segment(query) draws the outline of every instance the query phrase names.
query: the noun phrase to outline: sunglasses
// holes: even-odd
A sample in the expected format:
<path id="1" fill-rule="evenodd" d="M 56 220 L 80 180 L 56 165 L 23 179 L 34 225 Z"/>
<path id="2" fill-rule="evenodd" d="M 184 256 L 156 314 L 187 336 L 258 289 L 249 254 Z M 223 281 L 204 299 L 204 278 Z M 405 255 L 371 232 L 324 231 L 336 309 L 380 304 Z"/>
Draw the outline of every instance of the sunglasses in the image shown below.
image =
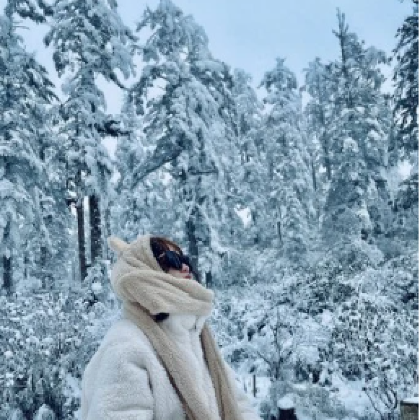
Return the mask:
<path id="1" fill-rule="evenodd" d="M 176 252 L 171 250 L 167 250 L 162 254 L 158 257 L 158 260 L 162 262 L 166 267 L 171 268 L 178 270 L 181 270 L 183 264 L 186 264 L 191 270 L 191 263 L 188 256 L 184 255 L 181 255 Z"/>

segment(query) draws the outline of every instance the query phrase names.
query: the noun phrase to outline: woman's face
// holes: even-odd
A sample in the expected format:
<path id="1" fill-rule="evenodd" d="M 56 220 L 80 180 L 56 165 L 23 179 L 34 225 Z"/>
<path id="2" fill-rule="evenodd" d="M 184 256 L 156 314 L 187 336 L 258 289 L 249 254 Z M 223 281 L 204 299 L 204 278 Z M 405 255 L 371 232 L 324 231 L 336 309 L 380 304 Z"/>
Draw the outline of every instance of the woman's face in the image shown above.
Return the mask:
<path id="1" fill-rule="evenodd" d="M 167 272 L 169 274 L 170 274 L 175 277 L 182 278 L 192 279 L 193 278 L 191 273 L 190 270 L 189 266 L 183 263 L 181 269 L 177 270 L 177 269 L 170 268 Z M 177 252 L 177 250 L 171 247 L 170 248 L 171 250 Z"/>

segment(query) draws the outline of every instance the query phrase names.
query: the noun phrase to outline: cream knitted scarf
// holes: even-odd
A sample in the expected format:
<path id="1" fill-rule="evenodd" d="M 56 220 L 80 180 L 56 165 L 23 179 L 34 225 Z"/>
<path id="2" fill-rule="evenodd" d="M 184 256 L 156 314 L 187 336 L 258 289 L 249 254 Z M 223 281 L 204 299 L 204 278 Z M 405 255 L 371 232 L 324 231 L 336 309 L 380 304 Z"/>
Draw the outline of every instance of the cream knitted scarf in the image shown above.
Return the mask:
<path id="1" fill-rule="evenodd" d="M 189 279 L 177 278 L 166 273 L 162 270 L 153 255 L 150 245 L 150 235 L 145 235 L 128 244 L 118 238 L 112 237 L 108 239 L 109 246 L 120 255 L 113 268 L 111 282 L 115 292 L 122 299 L 125 316 L 132 320 L 143 331 L 150 341 L 167 372 L 170 380 L 182 403 L 189 420 L 242 420 L 235 395 L 234 385 L 230 379 L 217 345 L 208 326 L 204 325 L 201 335 L 201 343 L 216 395 L 219 413 L 209 412 L 203 395 L 198 391 L 190 370 L 191 368 L 181 348 L 165 332 L 151 316 L 161 313 L 178 314 L 209 315 L 212 309 L 213 293 L 195 281 Z"/>

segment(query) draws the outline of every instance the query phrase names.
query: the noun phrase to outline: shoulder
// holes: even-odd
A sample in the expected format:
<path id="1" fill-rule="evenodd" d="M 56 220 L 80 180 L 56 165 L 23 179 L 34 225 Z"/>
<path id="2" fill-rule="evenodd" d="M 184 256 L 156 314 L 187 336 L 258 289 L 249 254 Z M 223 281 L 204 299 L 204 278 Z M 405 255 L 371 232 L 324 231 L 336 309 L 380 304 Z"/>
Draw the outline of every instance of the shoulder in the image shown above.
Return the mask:
<path id="1" fill-rule="evenodd" d="M 120 358 L 122 355 L 126 360 L 130 355 L 136 359 L 150 357 L 154 352 L 152 345 L 142 330 L 131 321 L 127 319 L 122 319 L 115 322 L 110 328 L 104 337 L 97 352 L 103 356 L 106 354 L 108 357 L 115 358 Z"/>
<path id="2" fill-rule="evenodd" d="M 134 341 L 144 341 L 148 342 L 147 338 L 141 329 L 134 323 L 128 319 L 121 319 L 113 323 L 105 335 L 102 343 L 114 344 L 115 343 L 128 343 Z"/>

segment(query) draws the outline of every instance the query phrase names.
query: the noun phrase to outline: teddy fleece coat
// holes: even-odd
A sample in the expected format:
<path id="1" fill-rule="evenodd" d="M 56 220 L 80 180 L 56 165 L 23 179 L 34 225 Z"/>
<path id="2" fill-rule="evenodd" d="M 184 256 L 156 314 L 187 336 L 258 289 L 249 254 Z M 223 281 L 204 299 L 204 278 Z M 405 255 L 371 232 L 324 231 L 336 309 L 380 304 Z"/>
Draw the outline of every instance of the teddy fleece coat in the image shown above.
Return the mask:
<path id="1" fill-rule="evenodd" d="M 82 385 L 81 420 L 185 420 L 186 418 L 181 402 L 165 370 L 147 337 L 135 323 L 128 319 L 123 318 L 115 323 L 109 330 L 97 351 L 85 369 Z M 207 402 L 210 412 L 217 412 L 217 401 L 211 379 L 204 359 L 199 336 L 207 317 L 188 314 L 172 314 L 160 324 L 176 343 L 181 345 L 190 362 L 190 375 L 194 375 L 197 388 Z M 255 420 L 259 419 L 241 388 L 236 386 L 236 396 L 243 420 Z M 232 381 L 235 381 L 233 371 L 225 364 Z"/>

